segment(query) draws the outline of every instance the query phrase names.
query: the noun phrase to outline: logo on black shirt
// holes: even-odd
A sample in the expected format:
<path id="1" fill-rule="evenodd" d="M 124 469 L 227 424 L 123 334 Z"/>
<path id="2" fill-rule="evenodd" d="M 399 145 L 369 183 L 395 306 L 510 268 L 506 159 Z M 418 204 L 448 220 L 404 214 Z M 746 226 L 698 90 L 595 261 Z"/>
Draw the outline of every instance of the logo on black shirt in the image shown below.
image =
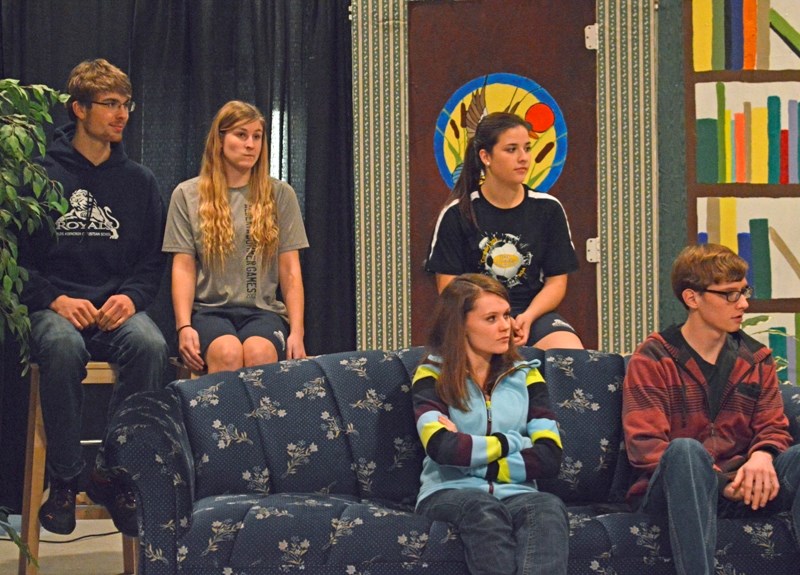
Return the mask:
<path id="1" fill-rule="evenodd" d="M 77 189 L 71 195 L 69 200 L 70 208 L 65 214 L 56 220 L 55 226 L 57 234 L 61 236 L 77 236 L 81 235 L 106 237 L 110 239 L 115 240 L 119 238 L 119 221 L 111 215 L 112 211 L 109 207 L 101 207 L 91 193 L 84 189 Z"/>
<path id="2" fill-rule="evenodd" d="M 487 274 L 501 282 L 509 289 L 515 287 L 523 282 L 529 266 L 532 260 L 532 255 L 528 250 L 528 245 L 521 241 L 520 237 L 515 235 L 497 232 L 487 233 L 478 243 L 481 251 L 481 263 Z"/>

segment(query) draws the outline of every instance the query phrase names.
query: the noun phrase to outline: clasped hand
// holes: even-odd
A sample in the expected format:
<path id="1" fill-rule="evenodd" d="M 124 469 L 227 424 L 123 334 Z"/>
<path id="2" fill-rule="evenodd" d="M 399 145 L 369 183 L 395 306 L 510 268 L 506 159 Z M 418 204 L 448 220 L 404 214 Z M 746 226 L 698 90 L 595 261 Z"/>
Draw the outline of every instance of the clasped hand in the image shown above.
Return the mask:
<path id="1" fill-rule="evenodd" d="M 109 298 L 99 310 L 88 300 L 61 295 L 51 303 L 50 308 L 68 321 L 80 331 L 94 326 L 103 331 L 112 331 L 118 328 L 135 313 L 135 306 L 129 296 L 117 293 Z"/>
<path id="2" fill-rule="evenodd" d="M 757 510 L 765 506 L 778 495 L 780 488 L 773 462 L 772 454 L 764 451 L 755 451 L 744 465 L 739 468 L 733 480 L 724 487 L 723 496 L 732 501 L 741 501 L 752 509 Z"/>

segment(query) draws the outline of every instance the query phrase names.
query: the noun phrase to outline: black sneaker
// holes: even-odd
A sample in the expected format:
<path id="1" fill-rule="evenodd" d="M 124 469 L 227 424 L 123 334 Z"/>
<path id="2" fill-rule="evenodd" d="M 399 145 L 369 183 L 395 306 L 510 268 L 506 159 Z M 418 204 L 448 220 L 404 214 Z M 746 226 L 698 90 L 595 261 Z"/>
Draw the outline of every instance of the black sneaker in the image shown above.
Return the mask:
<path id="1" fill-rule="evenodd" d="M 87 494 L 91 500 L 106 507 L 116 528 L 125 535 L 131 537 L 138 537 L 138 530 L 136 501 L 133 492 L 118 481 L 95 469 L 91 473 L 87 490 Z"/>
<path id="2" fill-rule="evenodd" d="M 43 503 L 39 511 L 39 519 L 41 526 L 53 533 L 66 535 L 73 532 L 76 525 L 75 512 L 77 484 L 76 480 L 65 481 L 51 477 L 50 482 L 48 499 Z"/>

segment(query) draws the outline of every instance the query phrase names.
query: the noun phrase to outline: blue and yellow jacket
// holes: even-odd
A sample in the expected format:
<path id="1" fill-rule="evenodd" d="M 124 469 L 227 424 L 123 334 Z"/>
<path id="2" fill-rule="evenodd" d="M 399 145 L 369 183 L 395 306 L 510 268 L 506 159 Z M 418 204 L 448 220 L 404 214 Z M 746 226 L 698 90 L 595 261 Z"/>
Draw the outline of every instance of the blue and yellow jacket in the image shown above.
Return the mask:
<path id="1" fill-rule="evenodd" d="M 435 357 L 430 356 L 417 369 L 414 376 L 412 392 L 417 430 L 426 453 L 421 474 L 421 484 L 417 503 L 440 489 L 463 488 L 479 489 L 493 494 L 500 499 L 537 490 L 536 480 L 555 477 L 559 472 L 562 454 L 562 445 L 554 414 L 551 409 L 546 383 L 538 369 L 540 361 L 516 362 L 513 368 L 500 375 L 489 399 L 485 399 L 479 386 L 468 378 L 468 411 L 451 408 L 440 399 L 435 388 L 441 370 Z M 448 431 L 438 420 L 442 414 L 457 426 L 457 432 Z"/>

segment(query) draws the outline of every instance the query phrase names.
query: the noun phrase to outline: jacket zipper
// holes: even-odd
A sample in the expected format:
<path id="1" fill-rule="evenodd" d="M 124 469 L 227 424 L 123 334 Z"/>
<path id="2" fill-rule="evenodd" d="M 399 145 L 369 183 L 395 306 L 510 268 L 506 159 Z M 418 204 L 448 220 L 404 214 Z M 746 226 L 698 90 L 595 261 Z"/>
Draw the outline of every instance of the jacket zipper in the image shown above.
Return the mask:
<path id="1" fill-rule="evenodd" d="M 489 397 L 484 396 L 484 405 L 486 409 L 487 415 L 487 436 L 490 436 L 492 432 L 492 418 L 491 399 L 490 395 Z M 488 481 L 489 493 L 493 495 L 494 489 L 494 485 L 492 481 Z"/>
<path id="2" fill-rule="evenodd" d="M 491 392 L 487 397 L 484 393 L 484 405 L 486 409 L 487 417 L 487 431 L 486 435 L 490 436 L 492 432 L 492 420 L 491 397 Z M 519 366 L 513 366 L 497 376 L 492 387 L 492 394 L 504 376 L 506 376 L 519 368 Z M 492 481 L 487 481 L 490 495 L 494 493 L 494 485 Z M 482 394 L 484 390 L 480 390 Z"/>
<path id="3" fill-rule="evenodd" d="M 704 394 L 706 411 L 709 421 L 711 443 L 715 452 L 711 454 L 715 465 L 718 454 L 716 443 L 717 440 L 715 419 L 711 419 L 708 391 L 706 387 L 702 385 L 686 367 L 675 359 L 675 364 L 695 382 Z M 724 406 L 730 399 L 739 384 L 747 380 L 756 368 L 756 364 L 751 364 L 749 368 L 732 386 L 733 391 L 729 391 L 728 386 L 729 380 L 726 384 L 725 395 L 721 400 L 717 414 L 718 417 Z M 739 358 L 738 354 L 733 366 Z"/>

